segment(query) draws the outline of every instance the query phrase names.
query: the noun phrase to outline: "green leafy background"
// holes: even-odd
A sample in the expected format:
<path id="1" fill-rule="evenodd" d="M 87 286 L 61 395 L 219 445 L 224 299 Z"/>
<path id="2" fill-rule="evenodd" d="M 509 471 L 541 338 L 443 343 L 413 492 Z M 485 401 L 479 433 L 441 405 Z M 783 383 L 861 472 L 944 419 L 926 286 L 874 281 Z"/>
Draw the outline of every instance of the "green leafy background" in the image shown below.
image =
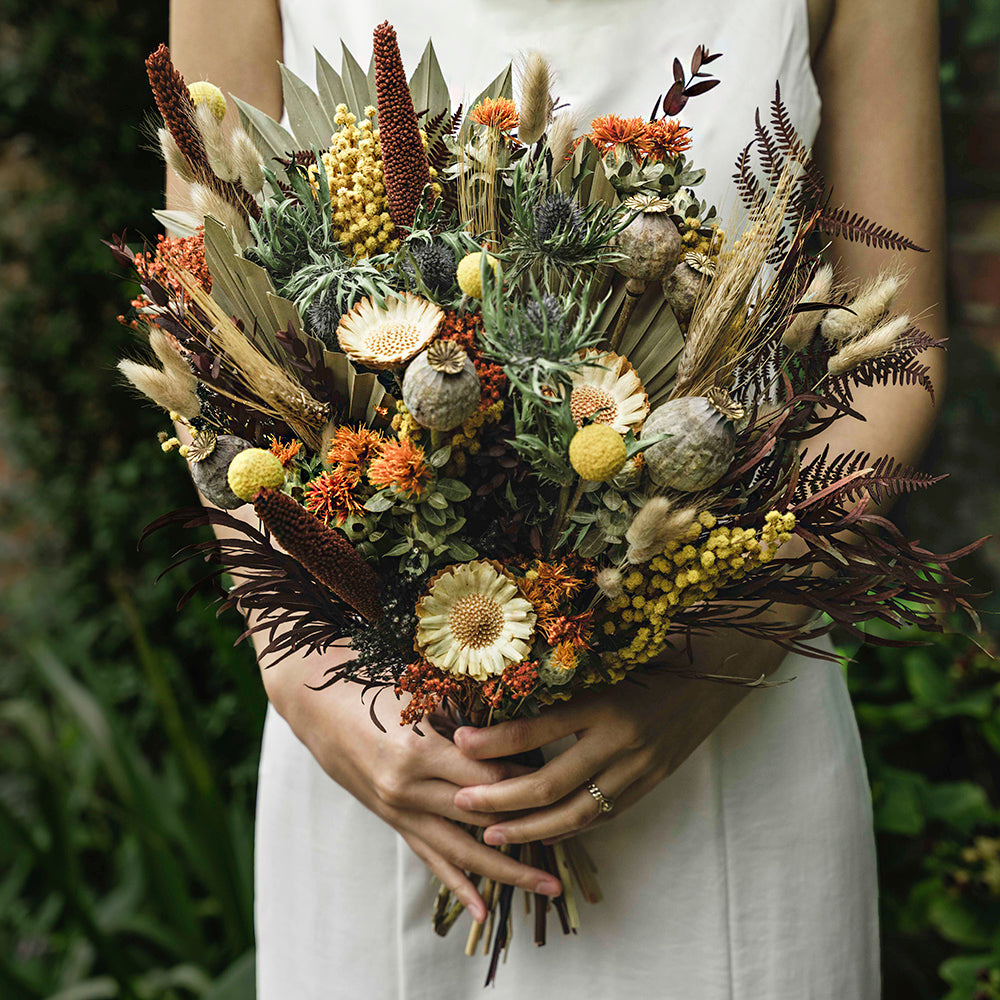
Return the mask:
<path id="1" fill-rule="evenodd" d="M 99 240 L 114 232 L 155 234 L 148 208 L 158 200 L 163 175 L 150 146 L 143 58 L 166 34 L 166 7 L 105 0 L 63 0 L 40 15 L 37 3 L 7 0 L 0 40 L 0 516 L 0 994 L 6 1000 L 252 998 L 251 846 L 255 767 L 264 702 L 252 657 L 233 644 L 239 629 L 203 599 L 175 614 L 182 578 L 153 585 L 177 540 L 155 538 L 137 553 L 135 539 L 149 519 L 194 499 L 176 459 L 158 450 L 159 416 L 122 391 L 112 368 L 130 339 L 114 318 L 131 294 Z M 886 997 L 966 999 L 1000 997 L 1000 674 L 993 659 L 960 634 L 908 649 L 843 648 L 873 786 L 881 869 Z M 999 426 L 997 367 L 985 351 L 966 344 L 955 330 L 952 357 L 954 387 L 935 447 L 934 464 L 953 472 L 952 480 L 902 511 L 910 529 L 934 547 L 956 546 L 996 522 Z M 942 75 L 953 193 L 982 197 L 983 176 L 964 173 L 960 153 L 984 93 L 997 93 L 998 0 L 946 0 L 942 11 L 946 59 Z M 995 545 L 969 567 L 984 590 L 995 589 L 998 558 Z M 978 643 L 992 649 L 990 615 Z"/>

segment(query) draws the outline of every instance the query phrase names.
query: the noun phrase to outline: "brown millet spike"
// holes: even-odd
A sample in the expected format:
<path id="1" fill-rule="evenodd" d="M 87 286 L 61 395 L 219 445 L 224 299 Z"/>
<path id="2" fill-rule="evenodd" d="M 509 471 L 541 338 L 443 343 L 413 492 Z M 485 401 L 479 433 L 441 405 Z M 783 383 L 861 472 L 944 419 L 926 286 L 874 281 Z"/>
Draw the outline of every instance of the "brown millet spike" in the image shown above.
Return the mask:
<path id="1" fill-rule="evenodd" d="M 264 488 L 259 491 L 252 502 L 261 520 L 282 547 L 319 581 L 367 620 L 375 620 L 382 614 L 378 599 L 380 579 L 343 534 L 326 526 L 289 496 L 277 490 Z"/>
<path id="2" fill-rule="evenodd" d="M 379 136 L 388 209 L 394 226 L 407 232 L 412 226 L 423 189 L 431 181 L 427 156 L 423 146 L 407 81 L 393 27 L 386 21 L 374 29 L 373 43 Z"/>
<path id="3" fill-rule="evenodd" d="M 232 183 L 219 180 L 209 166 L 203 140 L 194 121 L 194 105 L 183 77 L 173 66 L 168 47 L 162 43 L 146 60 L 147 71 L 154 98 L 168 130 L 197 177 L 243 213 L 255 219 L 260 219 L 260 207 L 239 181 Z"/>
<path id="4" fill-rule="evenodd" d="M 168 130 L 192 168 L 198 173 L 210 173 L 203 141 L 194 123 L 194 106 L 183 77 L 173 66 L 168 47 L 162 43 L 145 61 L 150 84 L 156 103 Z"/>

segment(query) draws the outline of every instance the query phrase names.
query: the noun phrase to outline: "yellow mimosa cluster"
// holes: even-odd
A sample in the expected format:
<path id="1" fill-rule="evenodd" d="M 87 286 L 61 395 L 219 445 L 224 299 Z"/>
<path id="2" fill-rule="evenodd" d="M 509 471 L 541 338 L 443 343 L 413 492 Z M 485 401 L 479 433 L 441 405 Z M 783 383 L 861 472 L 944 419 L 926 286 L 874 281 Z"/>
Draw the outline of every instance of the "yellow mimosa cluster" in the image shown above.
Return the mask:
<path id="1" fill-rule="evenodd" d="M 371 106 L 365 108 L 365 118 L 359 126 L 355 115 L 342 103 L 337 106 L 334 122 L 340 128 L 333 135 L 330 149 L 321 156 L 330 187 L 333 227 L 347 254 L 359 258 L 396 249 L 400 243 L 388 212 L 378 133 L 372 122 L 377 110 Z M 310 179 L 316 188 L 317 166 L 313 165 L 309 170 Z"/>
<path id="2" fill-rule="evenodd" d="M 609 602 L 610 615 L 603 627 L 606 635 L 636 630 L 629 645 L 615 652 L 605 663 L 612 669 L 616 660 L 622 669 L 647 661 L 664 649 L 673 616 L 678 610 L 713 598 L 726 585 L 735 582 L 773 558 L 780 546 L 790 538 L 796 520 L 792 513 L 768 512 L 761 530 L 720 525 L 710 512 L 703 511 L 682 539 L 668 543 L 660 554 L 642 567 L 636 567 L 624 577 L 622 595 Z M 698 545 L 693 544 L 705 529 L 709 535 Z"/>

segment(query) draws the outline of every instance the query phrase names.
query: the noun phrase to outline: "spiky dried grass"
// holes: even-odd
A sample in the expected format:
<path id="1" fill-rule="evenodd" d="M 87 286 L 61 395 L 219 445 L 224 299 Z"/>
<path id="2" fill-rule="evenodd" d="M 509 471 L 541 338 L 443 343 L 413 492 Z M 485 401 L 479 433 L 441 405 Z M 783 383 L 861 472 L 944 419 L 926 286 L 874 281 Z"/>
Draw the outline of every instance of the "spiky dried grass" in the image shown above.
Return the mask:
<path id="1" fill-rule="evenodd" d="M 246 396 L 222 389 L 216 382 L 212 383 L 212 389 L 288 425 L 305 444 L 314 450 L 319 449 L 329 414 L 327 406 L 315 399 L 290 372 L 277 365 L 259 351 L 213 298 L 200 287 L 189 274 L 179 269 L 171 269 L 185 296 L 196 308 L 187 310 L 185 319 L 221 357 L 224 369 L 232 375 L 234 384 L 245 387 Z"/>
<path id="2" fill-rule="evenodd" d="M 202 225 L 205 217 L 210 216 L 223 224 L 236 239 L 242 248 L 250 245 L 250 233 L 246 218 L 234 205 L 205 184 L 193 183 L 189 189 L 193 209 L 200 216 Z"/>
<path id="3" fill-rule="evenodd" d="M 567 162 L 572 151 L 576 133 L 577 123 L 575 116 L 567 112 L 555 117 L 548 130 L 547 142 L 553 158 L 554 168 L 556 172 Z"/>
<path id="4" fill-rule="evenodd" d="M 231 138 L 234 162 L 240 181 L 249 193 L 256 196 L 262 191 L 265 182 L 262 157 L 250 136 L 243 128 L 239 127 L 233 131 Z"/>
<path id="5" fill-rule="evenodd" d="M 554 103 L 551 94 L 553 75 L 548 61 L 539 52 L 533 51 L 527 54 L 522 74 L 518 137 L 526 146 L 535 143 L 543 134 L 548 123 Z"/>
<path id="6" fill-rule="evenodd" d="M 905 274 L 893 271 L 883 271 L 863 285 L 855 297 L 848 302 L 846 309 L 831 310 L 822 318 L 821 335 L 832 344 L 841 344 L 861 336 L 874 328 L 889 312 L 896 297 L 906 283 L 907 278 Z"/>
<path id="7" fill-rule="evenodd" d="M 804 311 L 795 315 L 782 336 L 781 345 L 792 352 L 798 352 L 807 346 L 820 322 L 819 313 L 812 311 Z M 829 302 L 833 288 L 834 270 L 830 264 L 824 264 L 817 271 L 799 303 L 804 304 Z"/>
<path id="8" fill-rule="evenodd" d="M 230 139 L 208 102 L 200 102 L 195 109 L 195 122 L 203 141 L 209 166 L 215 175 L 222 181 L 229 182 L 237 180 L 240 175 L 235 165 L 232 146 Z"/>
<path id="9" fill-rule="evenodd" d="M 910 316 L 903 314 L 877 326 L 868 333 L 847 343 L 835 354 L 828 359 L 828 372 L 835 377 L 864 363 L 885 354 L 891 350 L 910 325 Z"/>
<path id="10" fill-rule="evenodd" d="M 196 181 L 196 175 L 168 129 L 162 127 L 157 130 L 157 135 L 162 156 L 169 169 L 184 183 L 190 184 Z"/>
<path id="11" fill-rule="evenodd" d="M 758 347 L 760 331 L 753 316 L 764 316 L 779 298 L 790 298 L 789 283 L 771 280 L 759 293 L 753 314 L 748 316 L 747 305 L 755 286 L 761 283 L 767 263 L 789 215 L 789 204 L 802 169 L 799 160 L 789 158 L 770 195 L 751 215 L 747 227 L 730 249 L 719 256 L 715 278 L 695 306 L 671 394 L 672 398 L 699 394 L 718 381 L 725 382 L 740 359 Z"/>
<path id="12" fill-rule="evenodd" d="M 660 553 L 669 542 L 679 540 L 690 528 L 697 516 L 697 510 L 690 507 L 675 508 L 672 501 L 662 495 L 652 498 L 639 510 L 625 534 L 629 546 L 626 557 L 627 562 L 634 565 L 644 563 Z"/>
<path id="13" fill-rule="evenodd" d="M 197 416 L 200 410 L 200 404 L 196 392 L 197 380 L 187 363 L 183 360 L 162 331 L 151 328 L 149 335 L 150 345 L 163 369 L 125 359 L 118 363 L 119 370 L 134 387 L 167 412 L 174 412 L 189 420 Z"/>

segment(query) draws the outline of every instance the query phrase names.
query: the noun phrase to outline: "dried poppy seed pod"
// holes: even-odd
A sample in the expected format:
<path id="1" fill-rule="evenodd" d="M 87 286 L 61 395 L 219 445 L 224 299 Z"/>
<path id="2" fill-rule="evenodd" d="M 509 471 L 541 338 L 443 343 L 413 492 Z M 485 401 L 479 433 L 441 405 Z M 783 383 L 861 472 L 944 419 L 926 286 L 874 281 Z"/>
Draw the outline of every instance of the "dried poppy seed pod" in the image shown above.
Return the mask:
<path id="1" fill-rule="evenodd" d="M 663 295 L 680 322 L 687 322 L 692 315 L 697 298 L 710 284 L 715 272 L 715 262 L 706 255 L 698 252 L 685 253 L 678 265 L 663 280 Z"/>
<path id="2" fill-rule="evenodd" d="M 481 396 L 480 382 L 475 367 L 463 349 L 453 341 L 437 341 L 413 360 L 406 369 L 402 386 L 403 401 L 407 409 L 419 425 L 432 430 L 447 431 L 459 426 L 477 409 Z"/>
<path id="3" fill-rule="evenodd" d="M 666 433 L 670 436 L 645 450 L 644 455 L 651 478 L 657 485 L 687 492 L 694 492 L 709 488 L 725 474 L 734 458 L 736 436 L 734 421 L 740 418 L 744 411 L 724 390 L 713 388 L 703 397 L 680 397 L 663 404 L 651 413 L 643 426 L 642 439 Z"/>
<path id="4" fill-rule="evenodd" d="M 683 245 L 679 231 L 670 216 L 670 202 L 650 195 L 636 195 L 625 200 L 623 204 L 626 210 L 639 213 L 616 238 L 615 245 L 626 257 L 615 263 L 615 269 L 625 277 L 639 281 L 660 281 L 675 268 L 682 256 Z"/>
<path id="5" fill-rule="evenodd" d="M 230 510 L 242 506 L 247 502 L 236 495 L 228 483 L 228 470 L 231 462 L 238 454 L 253 447 L 252 443 L 233 435 L 216 435 L 210 431 L 202 431 L 196 434 L 188 451 L 187 457 L 192 478 L 197 488 L 206 499 L 220 508 Z"/>

